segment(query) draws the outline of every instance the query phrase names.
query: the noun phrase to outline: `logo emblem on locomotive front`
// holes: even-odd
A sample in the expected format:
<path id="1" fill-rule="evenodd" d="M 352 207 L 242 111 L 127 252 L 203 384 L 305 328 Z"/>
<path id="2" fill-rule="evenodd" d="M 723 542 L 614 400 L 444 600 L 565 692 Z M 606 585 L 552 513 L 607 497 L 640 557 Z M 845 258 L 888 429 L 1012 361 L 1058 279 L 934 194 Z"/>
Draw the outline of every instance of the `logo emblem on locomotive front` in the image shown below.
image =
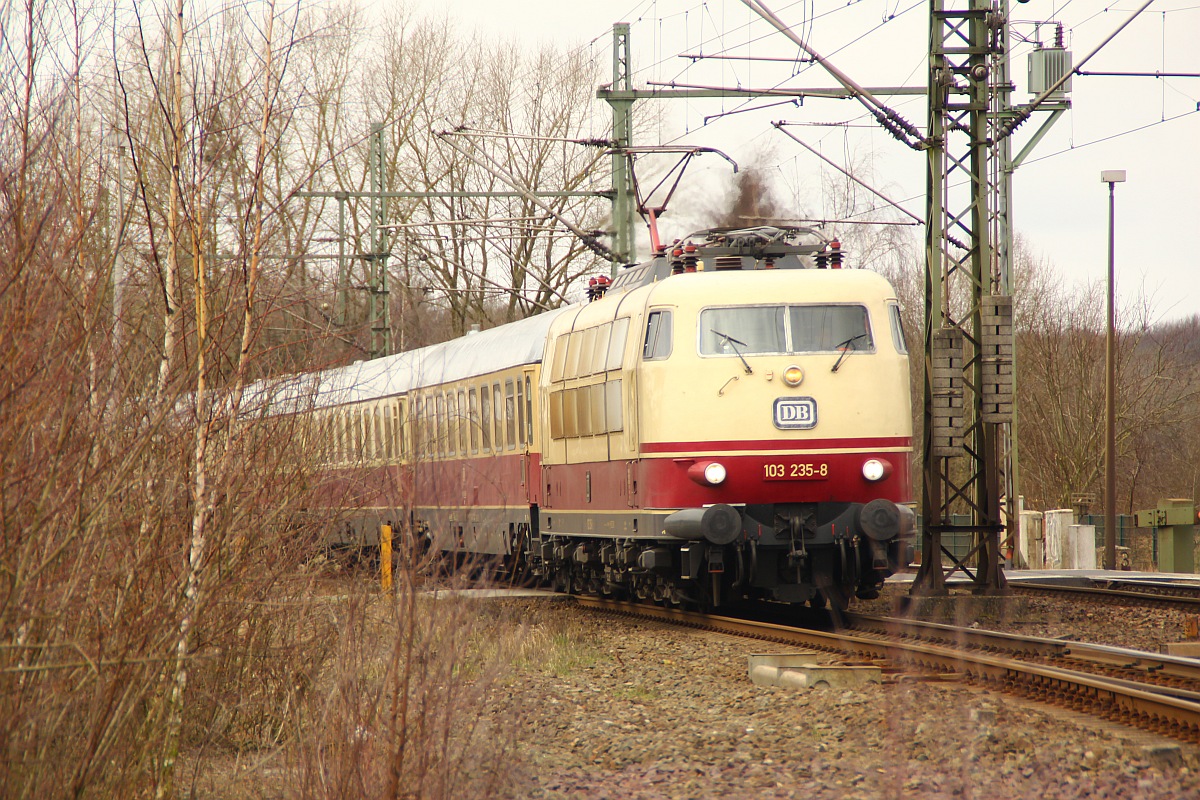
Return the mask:
<path id="1" fill-rule="evenodd" d="M 773 406 L 773 421 L 775 426 L 780 429 L 810 429 L 815 427 L 817 423 L 817 408 L 815 400 L 810 397 L 787 397 L 775 399 Z"/>

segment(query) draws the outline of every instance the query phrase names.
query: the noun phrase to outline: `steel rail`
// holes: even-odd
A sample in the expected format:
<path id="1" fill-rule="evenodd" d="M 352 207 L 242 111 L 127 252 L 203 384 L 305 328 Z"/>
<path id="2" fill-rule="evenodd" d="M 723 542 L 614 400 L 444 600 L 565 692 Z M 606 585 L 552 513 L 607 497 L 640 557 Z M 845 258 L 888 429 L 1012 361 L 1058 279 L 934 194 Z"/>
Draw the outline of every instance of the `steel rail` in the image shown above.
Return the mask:
<path id="1" fill-rule="evenodd" d="M 913 641 L 845 631 L 835 633 L 664 608 L 659 608 L 590 597 L 576 597 L 581 606 L 640 619 L 790 645 L 799 645 L 827 652 L 842 653 L 858 659 L 904 665 L 910 668 L 960 675 L 967 681 L 980 683 L 999 691 L 1024 696 L 1188 742 L 1200 744 L 1200 702 L 1156 691 L 1154 687 L 1073 670 L 924 641 Z M 960 633 L 976 633 L 968 629 L 955 629 Z M 1079 643 L 1063 642 L 1069 647 L 1079 647 Z"/>
<path id="2" fill-rule="evenodd" d="M 1192 586 L 1164 584 L 1145 584 L 1129 582 L 1114 582 L 1110 587 L 1089 587 L 1022 581 L 1009 583 L 1009 589 L 1029 594 L 1038 593 L 1072 594 L 1108 603 L 1119 602 L 1157 607 L 1172 607 L 1193 613 L 1200 613 L 1200 586 Z M 1118 585 L 1128 588 L 1112 588 Z"/>
<path id="3" fill-rule="evenodd" d="M 1017 659 L 1031 658 L 1061 666 L 1079 664 L 1078 671 L 1101 675 L 1143 690 L 1200 702 L 1200 660 L 1152 653 L 1116 646 L 1031 636 L 979 629 L 968 629 L 939 623 L 847 613 L 843 620 L 852 629 L 885 636 L 906 636 L 928 642 L 975 649 L 993 653 L 1000 652 Z"/>

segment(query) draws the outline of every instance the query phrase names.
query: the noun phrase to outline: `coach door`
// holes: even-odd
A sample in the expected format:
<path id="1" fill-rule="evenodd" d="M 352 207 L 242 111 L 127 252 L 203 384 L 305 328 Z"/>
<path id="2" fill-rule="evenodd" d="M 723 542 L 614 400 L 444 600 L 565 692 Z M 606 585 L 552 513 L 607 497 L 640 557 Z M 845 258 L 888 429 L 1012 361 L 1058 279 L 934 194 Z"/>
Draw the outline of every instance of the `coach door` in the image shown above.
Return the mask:
<path id="1" fill-rule="evenodd" d="M 534 439 L 534 433 L 537 428 L 535 421 L 535 403 L 534 394 L 537 390 L 538 379 L 534 369 L 525 369 L 518 379 L 516 387 L 516 401 L 517 439 L 521 455 L 521 481 L 526 501 L 531 504 L 540 503 L 540 450 Z"/>

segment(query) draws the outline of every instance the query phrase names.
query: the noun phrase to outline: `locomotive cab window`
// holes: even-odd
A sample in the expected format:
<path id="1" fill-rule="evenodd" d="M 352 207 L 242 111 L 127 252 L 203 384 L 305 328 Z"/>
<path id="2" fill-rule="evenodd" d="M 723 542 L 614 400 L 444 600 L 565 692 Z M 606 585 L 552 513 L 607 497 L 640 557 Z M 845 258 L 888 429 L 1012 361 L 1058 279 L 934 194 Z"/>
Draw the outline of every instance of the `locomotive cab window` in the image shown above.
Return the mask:
<path id="1" fill-rule="evenodd" d="M 873 352 L 874 348 L 866 307 L 857 305 L 813 304 L 809 305 L 726 307 L 705 309 L 700 314 L 698 326 L 699 351 L 701 355 L 738 357 L 750 354 L 791 354 L 833 352 L 849 347 L 858 352 Z"/>
<path id="2" fill-rule="evenodd" d="M 708 309 L 702 312 L 700 319 L 700 352 L 704 355 L 786 353 L 784 307 L 780 306 L 761 307 L 741 307 Z"/>
<path id="3" fill-rule="evenodd" d="M 896 349 L 901 354 L 908 355 L 908 350 L 904 334 L 901 312 L 898 304 L 892 303 L 888 307 L 893 339 Z"/>
<path id="4" fill-rule="evenodd" d="M 789 319 L 791 330 L 792 352 L 825 352 L 834 351 L 851 344 L 856 351 L 871 351 L 873 348 L 866 307 L 854 305 L 789 306 Z"/>
<path id="5" fill-rule="evenodd" d="M 651 311 L 648 319 L 643 354 L 643 360 L 656 360 L 668 358 L 672 351 L 672 312 L 668 310 Z"/>

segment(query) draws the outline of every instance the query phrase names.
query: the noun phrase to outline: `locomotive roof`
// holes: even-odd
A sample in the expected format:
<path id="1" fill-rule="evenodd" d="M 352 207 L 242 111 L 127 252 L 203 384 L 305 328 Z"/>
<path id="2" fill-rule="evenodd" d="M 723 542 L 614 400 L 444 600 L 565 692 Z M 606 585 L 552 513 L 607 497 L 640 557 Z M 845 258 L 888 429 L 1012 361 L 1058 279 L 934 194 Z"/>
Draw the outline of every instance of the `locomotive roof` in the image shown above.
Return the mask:
<path id="1" fill-rule="evenodd" d="M 404 394 L 416 389 L 486 374 L 511 367 L 540 362 L 550 324 L 567 308 L 560 308 L 517 321 L 434 345 L 336 368 L 256 383 L 248 389 L 243 413 L 256 412 L 288 413 L 310 407 L 325 408 Z"/>
<path id="2" fill-rule="evenodd" d="M 695 307 L 747 303 L 838 303 L 879 301 L 896 297 L 896 292 L 887 279 L 875 272 L 863 269 L 805 269 L 801 270 L 723 270 L 672 275 L 647 287 L 646 303 L 650 305 L 663 302 L 678 303 Z"/>

